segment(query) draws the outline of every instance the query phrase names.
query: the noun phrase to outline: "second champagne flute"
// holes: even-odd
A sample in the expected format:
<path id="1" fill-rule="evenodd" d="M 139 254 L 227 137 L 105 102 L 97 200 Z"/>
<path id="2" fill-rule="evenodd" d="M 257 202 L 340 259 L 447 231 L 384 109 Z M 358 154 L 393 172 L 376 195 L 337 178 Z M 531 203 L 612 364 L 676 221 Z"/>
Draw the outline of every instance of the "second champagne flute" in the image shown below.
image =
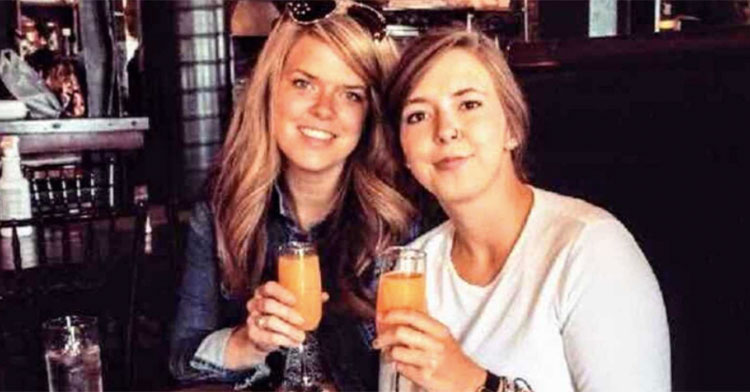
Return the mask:
<path id="1" fill-rule="evenodd" d="M 391 310 L 399 309 L 414 310 L 426 313 L 425 284 L 425 253 L 420 250 L 397 246 L 388 248 L 378 256 L 378 267 L 379 279 L 376 306 L 376 313 L 380 316 Z M 381 354 L 380 391 L 408 391 L 417 390 L 416 385 L 405 379 L 401 379 L 393 366 L 384 366 L 385 360 Z M 377 323 L 376 328 L 379 335 L 388 326 Z"/>
<path id="2" fill-rule="evenodd" d="M 317 328 L 322 316 L 322 289 L 319 260 L 317 252 L 313 244 L 305 242 L 289 242 L 279 247 L 278 256 L 278 275 L 279 283 L 286 289 L 293 293 L 296 299 L 294 309 L 303 317 L 304 321 L 301 327 L 307 334 Z M 302 385 L 294 386 L 295 390 L 310 391 L 320 391 L 320 386 L 315 383 L 308 373 L 308 367 L 305 360 L 306 352 L 306 345 L 309 335 L 300 346 L 301 372 Z"/>

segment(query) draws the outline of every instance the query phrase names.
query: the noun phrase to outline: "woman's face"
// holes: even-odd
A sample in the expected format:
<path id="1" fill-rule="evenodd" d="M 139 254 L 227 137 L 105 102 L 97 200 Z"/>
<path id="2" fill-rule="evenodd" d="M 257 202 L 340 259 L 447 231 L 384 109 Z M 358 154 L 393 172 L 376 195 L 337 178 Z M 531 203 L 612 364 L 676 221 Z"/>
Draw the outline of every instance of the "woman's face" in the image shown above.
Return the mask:
<path id="1" fill-rule="evenodd" d="M 491 187 L 501 184 L 501 176 L 515 176 L 510 152 L 516 144 L 508 129 L 505 115 L 492 78 L 484 65 L 471 53 L 462 49 L 451 49 L 440 56 L 431 66 L 406 99 L 400 122 L 400 138 L 408 166 L 416 179 L 442 202 L 459 202 L 473 199 Z"/>
<path id="2" fill-rule="evenodd" d="M 292 47 L 283 68 L 279 84 L 276 88 L 272 103 L 273 123 L 272 134 L 288 165 L 286 169 L 309 173 L 339 175 L 347 158 L 356 147 L 361 135 L 369 105 L 366 84 L 345 62 L 336 51 L 317 38 L 303 36 Z"/>

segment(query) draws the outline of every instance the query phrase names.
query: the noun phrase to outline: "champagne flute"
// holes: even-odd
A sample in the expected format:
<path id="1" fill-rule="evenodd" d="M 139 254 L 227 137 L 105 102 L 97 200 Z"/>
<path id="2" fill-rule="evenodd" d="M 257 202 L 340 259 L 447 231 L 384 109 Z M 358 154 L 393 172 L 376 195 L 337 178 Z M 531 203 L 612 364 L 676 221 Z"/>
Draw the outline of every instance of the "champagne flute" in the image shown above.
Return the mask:
<path id="1" fill-rule="evenodd" d="M 294 308 L 303 317 L 304 321 L 301 327 L 306 333 L 305 341 L 298 348 L 300 352 L 302 385 L 294 386 L 303 391 L 320 391 L 320 386 L 315 383 L 307 372 L 307 366 L 305 356 L 306 347 L 309 332 L 317 328 L 322 316 L 322 288 L 318 255 L 313 244 L 305 242 L 289 242 L 279 247 L 278 256 L 278 275 L 279 283 L 286 289 L 293 293 L 296 299 Z"/>
<path id="2" fill-rule="evenodd" d="M 390 310 L 399 309 L 414 310 L 426 313 L 425 284 L 425 253 L 420 250 L 397 246 L 391 246 L 378 256 L 378 270 L 379 279 L 376 306 L 376 313 L 381 317 Z M 417 390 L 413 383 L 401 382 L 399 375 L 394 366 L 386 367 L 381 365 L 381 375 L 380 390 L 394 391 Z M 382 333 L 389 326 L 376 323 L 376 329 L 378 334 Z M 381 364 L 384 363 L 385 356 L 381 353 Z"/>

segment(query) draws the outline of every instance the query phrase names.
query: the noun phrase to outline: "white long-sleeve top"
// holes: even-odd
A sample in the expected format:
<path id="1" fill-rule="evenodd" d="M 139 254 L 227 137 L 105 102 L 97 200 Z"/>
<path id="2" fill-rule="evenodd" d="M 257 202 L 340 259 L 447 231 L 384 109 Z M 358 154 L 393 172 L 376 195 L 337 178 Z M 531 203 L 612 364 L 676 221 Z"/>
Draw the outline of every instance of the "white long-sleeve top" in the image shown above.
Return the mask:
<path id="1" fill-rule="evenodd" d="M 469 284 L 458 275 L 451 261 L 454 226 L 448 221 L 414 241 L 410 247 L 426 250 L 426 292 L 429 314 L 448 326 L 466 354 L 479 364 L 496 374 L 524 378 L 536 392 L 598 391 L 603 392 L 632 391 L 670 391 L 670 352 L 668 328 L 663 300 L 657 281 L 646 259 L 632 236 L 620 222 L 606 211 L 580 200 L 533 188 L 534 202 L 524 227 L 503 268 L 490 284 L 482 287 Z"/>

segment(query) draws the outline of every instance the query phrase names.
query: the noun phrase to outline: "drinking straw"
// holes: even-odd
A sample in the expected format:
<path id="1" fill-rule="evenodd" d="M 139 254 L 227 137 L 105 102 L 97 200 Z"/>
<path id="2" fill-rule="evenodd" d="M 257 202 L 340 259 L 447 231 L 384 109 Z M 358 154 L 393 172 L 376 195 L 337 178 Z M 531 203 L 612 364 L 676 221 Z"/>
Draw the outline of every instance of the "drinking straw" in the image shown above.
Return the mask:
<path id="1" fill-rule="evenodd" d="M 77 354 L 80 350 L 80 339 L 76 335 L 77 327 L 72 325 L 72 320 L 71 316 L 65 316 L 66 322 L 66 329 L 68 333 L 64 349 L 65 352 L 72 354 Z"/>

